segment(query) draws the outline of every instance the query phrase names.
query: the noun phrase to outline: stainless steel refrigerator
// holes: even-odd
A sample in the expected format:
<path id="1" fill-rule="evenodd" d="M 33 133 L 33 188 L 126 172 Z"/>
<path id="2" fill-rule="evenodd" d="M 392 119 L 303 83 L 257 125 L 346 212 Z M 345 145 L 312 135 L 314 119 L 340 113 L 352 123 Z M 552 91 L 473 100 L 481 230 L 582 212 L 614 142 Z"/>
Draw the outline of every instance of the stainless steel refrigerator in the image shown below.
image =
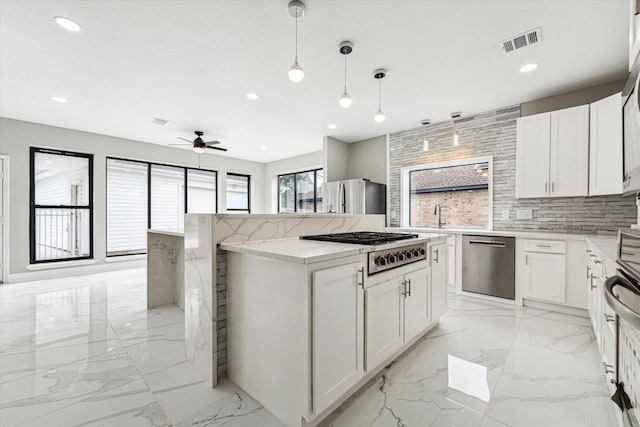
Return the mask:
<path id="1" fill-rule="evenodd" d="M 386 185 L 372 182 L 366 179 L 352 179 L 333 182 L 328 182 L 323 185 L 323 201 L 324 211 L 332 213 L 361 214 L 386 214 Z"/>

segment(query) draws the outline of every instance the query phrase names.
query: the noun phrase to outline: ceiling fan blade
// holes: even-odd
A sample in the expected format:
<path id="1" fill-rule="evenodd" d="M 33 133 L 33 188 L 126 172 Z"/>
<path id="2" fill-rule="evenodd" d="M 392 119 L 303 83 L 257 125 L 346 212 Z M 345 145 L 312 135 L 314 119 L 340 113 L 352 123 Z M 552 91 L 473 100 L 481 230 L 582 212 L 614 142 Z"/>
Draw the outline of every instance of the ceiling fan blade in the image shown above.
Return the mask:
<path id="1" fill-rule="evenodd" d="M 213 141 L 209 141 L 204 143 L 208 146 L 209 145 L 215 145 L 220 144 L 220 141 L 215 140 Z"/>
<path id="2" fill-rule="evenodd" d="M 224 152 L 229 151 L 225 148 L 223 148 L 212 146 L 207 146 L 207 148 L 208 148 L 221 151 L 226 151 Z"/>
<path id="3" fill-rule="evenodd" d="M 166 144 L 169 146 L 191 146 L 194 144 L 190 143 L 189 144 L 183 143 L 178 143 L 174 144 Z"/>
<path id="4" fill-rule="evenodd" d="M 184 138 L 178 137 L 178 139 L 188 142 L 192 144 L 193 144 L 193 141 L 189 140 Z"/>

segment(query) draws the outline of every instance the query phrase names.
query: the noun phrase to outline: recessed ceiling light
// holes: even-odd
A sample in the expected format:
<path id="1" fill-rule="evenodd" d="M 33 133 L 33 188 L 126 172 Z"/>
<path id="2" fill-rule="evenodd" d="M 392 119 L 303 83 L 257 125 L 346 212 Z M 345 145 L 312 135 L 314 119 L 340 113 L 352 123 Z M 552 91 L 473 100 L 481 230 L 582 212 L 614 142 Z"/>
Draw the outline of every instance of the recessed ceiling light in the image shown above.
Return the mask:
<path id="1" fill-rule="evenodd" d="M 246 94 L 246 97 L 251 100 L 257 100 L 259 97 L 260 96 L 256 93 L 251 92 Z"/>
<path id="2" fill-rule="evenodd" d="M 334 124 L 329 124 L 328 127 L 330 129 L 335 129 L 338 127 Z"/>
<path id="3" fill-rule="evenodd" d="M 61 103 L 66 103 L 67 101 L 68 100 L 62 97 L 56 96 L 51 96 L 51 100 Z"/>
<path id="4" fill-rule="evenodd" d="M 67 18 L 59 16 L 56 16 L 54 19 L 57 24 L 61 27 L 69 31 L 76 32 L 80 31 L 81 28 L 80 25 L 73 21 Z"/>
<path id="5" fill-rule="evenodd" d="M 261 149 L 263 150 L 267 150 L 268 148 L 268 147 L 263 145 L 262 147 L 261 145 Z"/>
<path id="6" fill-rule="evenodd" d="M 536 63 L 532 63 L 524 65 L 520 69 L 520 71 L 524 73 L 532 71 L 538 67 L 538 64 Z"/>

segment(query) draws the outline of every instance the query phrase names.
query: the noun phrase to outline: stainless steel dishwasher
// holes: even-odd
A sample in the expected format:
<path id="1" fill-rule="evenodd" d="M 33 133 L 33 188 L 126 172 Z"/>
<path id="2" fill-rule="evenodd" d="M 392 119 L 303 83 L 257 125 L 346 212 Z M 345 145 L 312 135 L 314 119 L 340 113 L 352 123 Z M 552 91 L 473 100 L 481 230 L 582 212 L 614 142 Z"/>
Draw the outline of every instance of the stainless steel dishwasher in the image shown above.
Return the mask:
<path id="1" fill-rule="evenodd" d="M 462 290 L 492 296 L 515 300 L 515 238 L 511 237 L 468 235 L 463 235 L 462 262 Z"/>

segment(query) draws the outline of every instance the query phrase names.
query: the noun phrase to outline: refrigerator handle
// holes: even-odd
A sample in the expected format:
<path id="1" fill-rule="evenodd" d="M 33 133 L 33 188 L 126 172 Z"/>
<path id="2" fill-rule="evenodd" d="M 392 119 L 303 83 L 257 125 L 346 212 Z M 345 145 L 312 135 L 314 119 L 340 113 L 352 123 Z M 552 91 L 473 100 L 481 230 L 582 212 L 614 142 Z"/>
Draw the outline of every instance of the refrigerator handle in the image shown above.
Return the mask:
<path id="1" fill-rule="evenodd" d="M 340 213 L 345 213 L 345 200 L 346 198 L 344 181 L 340 181 L 338 189 L 338 207 L 337 212 Z"/>

